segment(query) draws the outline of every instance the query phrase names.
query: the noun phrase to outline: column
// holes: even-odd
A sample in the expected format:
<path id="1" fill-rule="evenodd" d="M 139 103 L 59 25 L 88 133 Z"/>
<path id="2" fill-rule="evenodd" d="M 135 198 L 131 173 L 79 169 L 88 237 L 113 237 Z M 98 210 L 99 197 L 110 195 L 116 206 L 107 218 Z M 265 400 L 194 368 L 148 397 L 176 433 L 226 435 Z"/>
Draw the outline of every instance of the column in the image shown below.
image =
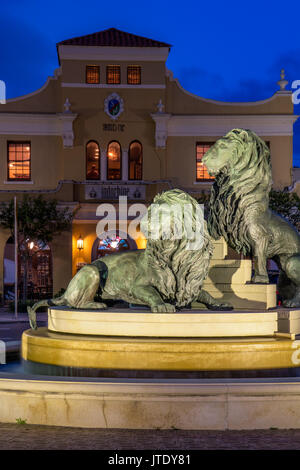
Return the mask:
<path id="1" fill-rule="evenodd" d="M 122 149 L 122 180 L 124 181 L 128 181 L 128 149 Z"/>
<path id="2" fill-rule="evenodd" d="M 101 181 L 106 181 L 107 179 L 107 155 L 106 150 L 102 149 L 101 150 L 101 154 L 100 169 Z"/>

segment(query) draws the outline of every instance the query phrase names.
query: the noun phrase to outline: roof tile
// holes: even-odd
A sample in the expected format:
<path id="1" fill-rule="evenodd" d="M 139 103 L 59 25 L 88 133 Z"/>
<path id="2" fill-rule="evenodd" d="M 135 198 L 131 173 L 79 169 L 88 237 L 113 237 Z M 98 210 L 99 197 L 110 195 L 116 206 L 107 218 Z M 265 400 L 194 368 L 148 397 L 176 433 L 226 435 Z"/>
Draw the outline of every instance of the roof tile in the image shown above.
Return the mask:
<path id="1" fill-rule="evenodd" d="M 109 28 L 109 29 L 84 36 L 69 39 L 59 42 L 56 46 L 63 45 L 90 46 L 126 47 L 171 47 L 171 45 L 162 42 L 128 33 L 114 28 Z"/>

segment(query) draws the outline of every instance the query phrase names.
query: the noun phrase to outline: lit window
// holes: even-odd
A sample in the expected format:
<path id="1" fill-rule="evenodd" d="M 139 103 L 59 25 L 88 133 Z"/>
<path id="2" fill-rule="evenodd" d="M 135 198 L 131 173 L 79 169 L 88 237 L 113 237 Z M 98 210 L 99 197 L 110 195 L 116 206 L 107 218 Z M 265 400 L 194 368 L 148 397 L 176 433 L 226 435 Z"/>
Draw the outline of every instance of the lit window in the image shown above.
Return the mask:
<path id="1" fill-rule="evenodd" d="M 141 84 L 141 67 L 139 66 L 128 66 L 127 71 L 127 83 L 130 84 Z"/>
<path id="2" fill-rule="evenodd" d="M 142 146 L 139 142 L 135 141 L 130 144 L 128 158 L 129 170 L 128 172 L 129 180 L 142 180 L 142 163 L 143 159 L 142 152 Z"/>
<path id="3" fill-rule="evenodd" d="M 211 176 L 210 176 L 205 165 L 202 163 L 202 159 L 204 155 L 209 149 L 213 144 L 214 143 L 197 143 L 196 146 L 196 181 L 211 181 L 215 178 Z"/>
<path id="4" fill-rule="evenodd" d="M 98 180 L 100 177 L 100 155 L 99 146 L 96 141 L 91 141 L 87 143 L 86 148 L 86 179 L 91 180 Z"/>
<path id="5" fill-rule="evenodd" d="M 107 66 L 107 84 L 120 84 L 120 66 L 118 65 L 111 65 Z"/>
<path id="6" fill-rule="evenodd" d="M 100 82 L 100 67 L 98 66 L 87 66 L 86 69 L 86 83 L 93 84 L 99 84 Z"/>
<path id="7" fill-rule="evenodd" d="M 107 156 L 107 179 L 110 180 L 121 180 L 121 148 L 119 143 L 115 141 L 113 141 L 108 145 Z"/>
<path id="8" fill-rule="evenodd" d="M 31 180 L 31 144 L 28 142 L 8 142 L 8 180 Z"/>

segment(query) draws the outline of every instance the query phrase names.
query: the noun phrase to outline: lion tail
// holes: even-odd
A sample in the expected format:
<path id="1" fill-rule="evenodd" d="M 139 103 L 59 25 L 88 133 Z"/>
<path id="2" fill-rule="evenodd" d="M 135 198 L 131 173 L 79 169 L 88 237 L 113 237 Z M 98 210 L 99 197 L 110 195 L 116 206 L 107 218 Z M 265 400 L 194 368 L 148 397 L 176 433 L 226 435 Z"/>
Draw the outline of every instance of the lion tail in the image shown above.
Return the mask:
<path id="1" fill-rule="evenodd" d="M 30 326 L 33 330 L 37 329 L 36 312 L 40 307 L 46 307 L 62 305 L 66 305 L 66 300 L 63 294 L 62 296 L 57 298 L 51 299 L 47 299 L 41 300 L 35 303 L 32 307 L 28 306 L 27 311 L 29 319 Z"/>

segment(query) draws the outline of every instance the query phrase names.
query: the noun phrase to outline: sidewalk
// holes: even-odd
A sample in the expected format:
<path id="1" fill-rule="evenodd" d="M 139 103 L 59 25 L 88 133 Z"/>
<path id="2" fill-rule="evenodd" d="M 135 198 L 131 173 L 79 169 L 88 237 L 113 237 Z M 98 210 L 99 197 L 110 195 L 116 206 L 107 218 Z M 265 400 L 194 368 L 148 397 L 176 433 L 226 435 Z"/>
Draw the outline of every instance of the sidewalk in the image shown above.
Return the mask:
<path id="1" fill-rule="evenodd" d="M 19 323 L 29 322 L 27 313 L 18 313 L 16 317 L 14 312 L 10 312 L 7 308 L 1 306 L 0 311 L 0 323 L 21 322 Z M 43 321 L 47 321 L 47 312 L 37 312 L 37 319 Z"/>
<path id="2" fill-rule="evenodd" d="M 131 429 L 125 430 L 115 429 L 79 428 L 44 426 L 21 424 L 10 424 L 0 423 L 0 450 L 112 450 L 112 456 L 119 450 L 140 450 L 155 449 L 155 454 L 159 450 L 235 450 L 300 450 L 300 429 L 290 430 L 271 430 L 216 431 L 205 430 L 201 431 L 181 430 L 137 430 Z M 150 465 L 142 468 L 151 468 Z"/>
<path id="3" fill-rule="evenodd" d="M 19 359 L 21 343 L 21 339 L 23 331 L 30 328 L 29 321 L 27 313 L 18 313 L 17 318 L 14 312 L 10 312 L 7 308 L 1 306 L 0 311 L 0 340 L 5 342 L 6 354 L 6 361 L 9 362 Z M 46 325 L 48 319 L 47 312 L 37 312 L 37 320 L 39 325 L 42 326 Z"/>

